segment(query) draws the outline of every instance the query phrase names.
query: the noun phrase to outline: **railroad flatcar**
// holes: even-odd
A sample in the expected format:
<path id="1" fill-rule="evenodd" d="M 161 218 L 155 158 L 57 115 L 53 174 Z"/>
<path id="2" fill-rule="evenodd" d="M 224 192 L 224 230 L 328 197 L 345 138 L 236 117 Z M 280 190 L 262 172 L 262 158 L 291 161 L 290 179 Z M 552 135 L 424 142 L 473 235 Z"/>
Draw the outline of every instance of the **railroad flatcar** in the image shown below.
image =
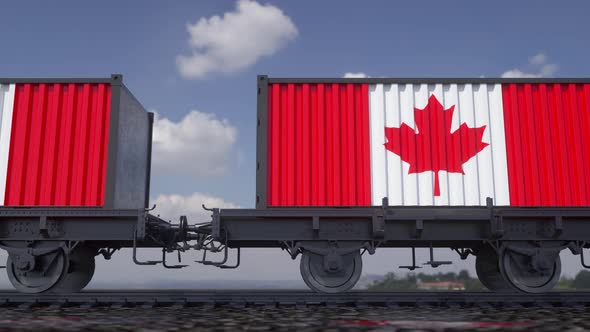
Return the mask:
<path id="1" fill-rule="evenodd" d="M 362 273 L 362 255 L 383 248 L 408 248 L 410 264 L 399 268 L 416 269 L 415 248 L 430 249 L 429 265 L 435 267 L 452 262 L 435 260 L 434 248 L 452 248 L 462 259 L 475 255 L 477 276 L 489 290 L 540 293 L 553 289 L 561 273 L 560 252 L 566 249 L 579 256 L 585 268 L 584 249 L 590 247 L 590 177 L 585 172 L 590 166 L 590 79 L 418 78 L 281 78 L 257 77 L 257 149 L 255 209 L 209 209 L 212 219 L 205 223 L 185 218 L 172 222 L 150 214 L 149 206 L 152 118 L 122 83 L 121 74 L 105 79 L 0 79 L 0 220 L 0 247 L 8 252 L 7 276 L 17 290 L 31 293 L 80 291 L 92 280 L 95 256 L 111 257 L 119 248 L 132 248 L 134 263 L 178 269 L 185 266 L 167 263 L 167 253 L 201 250 L 203 264 L 226 268 L 238 268 L 242 248 L 281 248 L 294 260 L 299 256 L 302 279 L 314 291 L 333 293 L 347 291 L 355 285 Z M 138 248 L 162 248 L 161 260 L 139 261 Z"/>

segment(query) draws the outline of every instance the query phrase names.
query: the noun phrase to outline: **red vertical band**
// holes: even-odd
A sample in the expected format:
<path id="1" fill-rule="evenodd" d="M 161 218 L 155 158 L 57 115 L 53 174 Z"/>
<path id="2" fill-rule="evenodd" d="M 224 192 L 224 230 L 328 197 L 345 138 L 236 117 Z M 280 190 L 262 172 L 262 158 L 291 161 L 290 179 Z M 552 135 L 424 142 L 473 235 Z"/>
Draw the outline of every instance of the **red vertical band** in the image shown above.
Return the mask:
<path id="1" fill-rule="evenodd" d="M 371 204 L 370 169 L 368 86 L 364 84 L 269 84 L 268 117 L 268 147 L 267 202 L 268 206 L 366 206 Z"/>
<path id="2" fill-rule="evenodd" d="M 370 205 L 372 201 L 371 188 L 370 146 L 369 103 L 369 93 L 368 84 L 362 84 L 360 87 L 360 108 L 357 109 L 355 113 L 361 112 L 361 121 L 359 121 L 360 127 L 355 127 L 361 134 L 358 138 L 360 149 L 360 153 L 357 158 L 362 166 L 362 171 L 357 172 L 361 178 L 362 185 L 359 189 L 362 193 L 357 201 L 357 205 Z"/>
<path id="3" fill-rule="evenodd" d="M 301 196 L 300 204 L 307 206 L 311 204 L 310 195 L 305 193 L 310 193 L 311 187 L 311 166 L 310 162 L 311 150 L 311 144 L 310 140 L 311 136 L 311 130 L 310 97 L 309 84 L 304 84 L 301 91 L 302 95 L 302 104 L 301 108 L 302 118 L 301 144 L 302 148 L 301 161 L 301 165 L 303 172 L 301 179 L 302 186 L 301 187 Z"/>
<path id="4" fill-rule="evenodd" d="M 590 84 L 505 84 L 503 88 L 503 101 L 510 195 L 511 205 L 522 206 L 575 206 L 588 205 L 590 201 L 589 192 L 590 180 L 586 171 L 590 163 L 590 151 L 581 143 L 590 140 L 590 119 L 589 112 Z"/>
<path id="5" fill-rule="evenodd" d="M 109 84 L 16 84 L 7 174 L 7 183 L 4 204 L 10 206 L 99 206 L 104 204 L 104 196 L 106 181 L 106 167 L 111 93 Z"/>

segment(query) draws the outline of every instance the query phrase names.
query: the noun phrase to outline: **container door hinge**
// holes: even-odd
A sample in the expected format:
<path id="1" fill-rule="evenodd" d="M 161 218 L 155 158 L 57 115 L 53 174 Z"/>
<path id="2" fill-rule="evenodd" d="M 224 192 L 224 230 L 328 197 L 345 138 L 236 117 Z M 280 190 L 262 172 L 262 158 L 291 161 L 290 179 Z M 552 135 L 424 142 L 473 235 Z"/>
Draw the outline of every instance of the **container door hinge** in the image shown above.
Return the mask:
<path id="1" fill-rule="evenodd" d="M 41 236 L 45 237 L 49 237 L 47 223 L 47 216 L 43 215 L 41 217 L 40 215 L 39 231 Z"/>
<path id="2" fill-rule="evenodd" d="M 376 213 L 373 215 L 372 222 L 372 226 L 373 236 L 377 238 L 383 238 L 385 234 L 385 220 L 384 216 L 385 210 L 383 209 L 378 209 Z"/>
<path id="3" fill-rule="evenodd" d="M 39 227 L 39 234 L 44 238 L 51 238 L 58 237 L 60 236 L 60 232 L 58 223 L 55 221 L 48 220 L 46 215 L 42 215 L 40 216 Z"/>
<path id="4" fill-rule="evenodd" d="M 414 238 L 421 238 L 423 233 L 424 226 L 423 225 L 423 220 L 419 219 L 418 218 L 415 222 L 415 227 Z"/>
<path id="5" fill-rule="evenodd" d="M 138 239 L 142 239 L 145 237 L 146 233 L 146 223 L 148 216 L 148 215 L 144 209 L 140 209 L 139 211 L 138 209 L 138 216 L 137 223 L 134 236 L 138 238 Z"/>
<path id="6" fill-rule="evenodd" d="M 221 224 L 220 212 L 219 208 L 215 208 L 209 209 L 205 207 L 205 205 L 201 206 L 206 210 L 212 212 L 212 216 L 211 214 L 212 219 L 211 226 L 212 226 L 211 233 L 212 238 L 217 241 L 221 240 Z"/>
<path id="7" fill-rule="evenodd" d="M 314 237 L 318 238 L 319 237 L 320 225 L 320 221 L 319 216 L 313 216 L 312 219 L 312 228 Z"/>
<path id="8" fill-rule="evenodd" d="M 491 234 L 493 238 L 499 238 L 503 237 L 504 233 L 503 221 L 503 217 L 501 216 L 492 216 L 491 221 L 490 219 L 491 225 Z"/>
<path id="9" fill-rule="evenodd" d="M 554 222 L 554 231 L 553 238 L 557 238 L 561 236 L 563 232 L 563 225 L 562 216 L 556 216 Z"/>

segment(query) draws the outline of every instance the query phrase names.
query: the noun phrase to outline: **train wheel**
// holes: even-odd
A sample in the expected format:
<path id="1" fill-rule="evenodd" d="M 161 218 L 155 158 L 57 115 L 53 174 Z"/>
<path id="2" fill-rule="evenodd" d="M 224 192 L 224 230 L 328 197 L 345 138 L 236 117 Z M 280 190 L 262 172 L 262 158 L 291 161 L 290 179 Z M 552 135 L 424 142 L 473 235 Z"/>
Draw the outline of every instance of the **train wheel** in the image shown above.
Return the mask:
<path id="1" fill-rule="evenodd" d="M 20 292 L 29 293 L 40 293 L 49 290 L 57 285 L 65 276 L 69 266 L 67 256 L 61 248 L 47 254 L 35 257 L 23 254 L 10 253 L 7 262 L 7 270 L 8 278 L 13 286 Z"/>
<path id="2" fill-rule="evenodd" d="M 88 285 L 92 278 L 95 270 L 95 257 L 96 251 L 87 247 L 77 247 L 69 254 L 69 268 L 64 278 L 51 290 L 58 293 L 74 292 L 78 292 Z"/>
<path id="3" fill-rule="evenodd" d="M 477 253 L 475 266 L 478 278 L 485 287 L 491 291 L 498 292 L 508 292 L 513 290 L 512 286 L 504 279 L 500 271 L 499 264 L 499 258 L 497 253 L 489 244 L 481 247 Z"/>
<path id="4" fill-rule="evenodd" d="M 328 293 L 335 293 L 344 292 L 351 289 L 356 284 L 360 277 L 362 270 L 362 259 L 359 251 L 340 256 L 338 257 L 339 263 L 335 265 L 325 264 L 325 256 L 313 253 L 308 251 L 304 251 L 300 263 L 300 271 L 303 279 L 309 288 L 317 292 Z"/>
<path id="5" fill-rule="evenodd" d="M 549 291 L 558 283 L 561 272 L 561 262 L 558 251 L 556 254 L 544 253 L 533 254 L 536 248 L 530 245 L 525 244 L 521 244 L 516 248 L 507 248 L 502 251 L 500 263 L 500 270 L 505 280 L 511 284 L 517 290 L 528 293 L 543 293 Z"/>

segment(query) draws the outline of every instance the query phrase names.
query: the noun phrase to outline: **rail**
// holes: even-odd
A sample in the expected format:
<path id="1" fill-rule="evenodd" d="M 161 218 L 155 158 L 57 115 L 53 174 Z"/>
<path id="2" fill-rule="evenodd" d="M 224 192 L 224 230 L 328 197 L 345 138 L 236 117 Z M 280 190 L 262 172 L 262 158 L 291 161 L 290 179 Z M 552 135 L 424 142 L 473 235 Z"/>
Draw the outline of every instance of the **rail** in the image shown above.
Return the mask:
<path id="1" fill-rule="evenodd" d="M 471 292 L 458 291 L 446 292 L 380 292 L 354 291 L 342 294 L 324 294 L 295 290 L 127 290 L 110 290 L 108 291 L 88 291 L 71 294 L 27 294 L 8 291 L 0 292 L 0 304 L 4 306 L 24 308 L 41 307 L 51 307 L 56 308 L 77 306 L 82 307 L 143 307 L 148 308 L 170 306 L 182 307 L 193 306 L 232 306 L 236 307 L 257 306 L 324 306 L 328 307 L 347 306 L 358 307 L 373 306 L 388 307 L 411 306 L 454 306 L 501 307 L 505 306 L 522 307 L 577 307 L 584 308 L 590 305 L 590 292 L 553 292 L 537 295 L 513 293 Z"/>

